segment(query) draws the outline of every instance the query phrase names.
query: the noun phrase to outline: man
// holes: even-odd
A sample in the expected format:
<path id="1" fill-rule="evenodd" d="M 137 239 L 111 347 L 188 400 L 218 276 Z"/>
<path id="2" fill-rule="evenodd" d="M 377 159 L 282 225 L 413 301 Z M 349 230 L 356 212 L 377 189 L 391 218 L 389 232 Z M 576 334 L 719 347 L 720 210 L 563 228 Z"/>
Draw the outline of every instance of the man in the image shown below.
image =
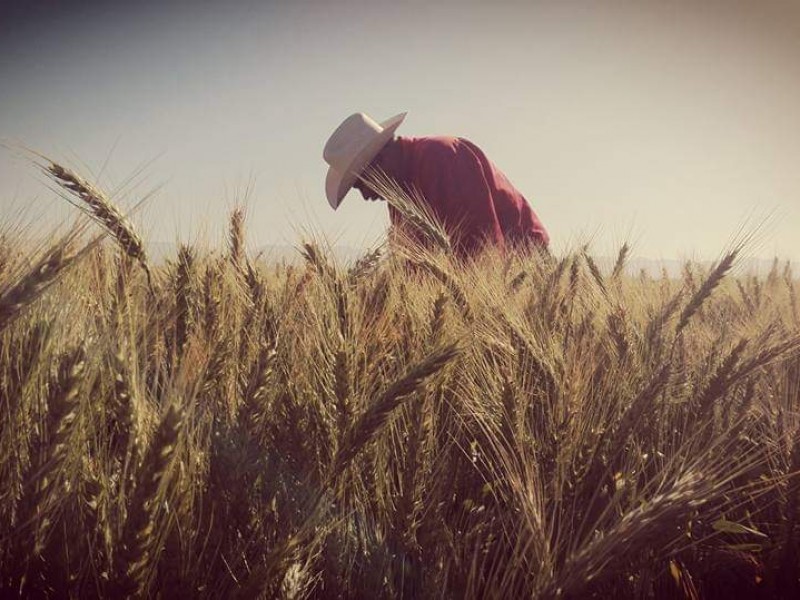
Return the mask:
<path id="1" fill-rule="evenodd" d="M 407 114 L 403 113 L 379 124 L 364 113 L 356 113 L 347 118 L 333 133 L 325 145 L 323 157 L 330 167 L 326 180 L 326 195 L 331 206 L 336 210 L 351 187 L 357 188 L 365 199 L 379 199 L 379 195 L 358 177 L 369 167 L 379 169 L 408 192 L 418 191 L 448 233 L 457 252 L 463 256 L 476 254 L 485 244 L 492 244 L 502 249 L 510 245 L 534 246 L 546 249 L 550 237 L 524 197 L 478 147 L 464 138 L 444 137 L 394 137 L 395 132 Z M 390 217 L 393 225 L 402 227 L 402 216 L 390 205 Z"/>

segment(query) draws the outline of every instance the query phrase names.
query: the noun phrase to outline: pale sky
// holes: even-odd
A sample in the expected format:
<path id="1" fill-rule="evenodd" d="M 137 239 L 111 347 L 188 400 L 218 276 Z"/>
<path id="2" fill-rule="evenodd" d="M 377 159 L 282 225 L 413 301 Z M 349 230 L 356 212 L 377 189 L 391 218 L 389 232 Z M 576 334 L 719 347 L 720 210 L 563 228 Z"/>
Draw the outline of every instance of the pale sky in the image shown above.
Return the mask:
<path id="1" fill-rule="evenodd" d="M 301 231 L 314 230 L 341 244 L 358 246 L 378 239 L 388 223 L 385 205 L 368 203 L 353 191 L 337 213 L 325 201 L 322 149 L 329 134 L 352 112 L 365 111 L 379 121 L 408 110 L 400 135 L 456 135 L 475 141 L 528 199 L 547 228 L 557 251 L 591 238 L 596 253 L 613 254 L 625 238 L 635 242 L 635 255 L 652 258 L 716 258 L 743 222 L 774 215 L 756 253 L 800 260 L 800 1 L 545 2 L 127 2 L 4 2 L 0 2 L 0 142 L 24 145 L 100 176 L 100 186 L 112 190 L 136 174 L 135 184 L 119 201 L 129 207 L 151 188 L 161 187 L 134 219 L 150 243 L 219 238 L 238 191 L 255 182 L 248 202 L 250 246 L 297 243 Z M 48 190 L 41 175 L 13 153 L 0 149 L 0 221 L 7 222 L 23 207 L 56 222 L 73 210 Z"/>

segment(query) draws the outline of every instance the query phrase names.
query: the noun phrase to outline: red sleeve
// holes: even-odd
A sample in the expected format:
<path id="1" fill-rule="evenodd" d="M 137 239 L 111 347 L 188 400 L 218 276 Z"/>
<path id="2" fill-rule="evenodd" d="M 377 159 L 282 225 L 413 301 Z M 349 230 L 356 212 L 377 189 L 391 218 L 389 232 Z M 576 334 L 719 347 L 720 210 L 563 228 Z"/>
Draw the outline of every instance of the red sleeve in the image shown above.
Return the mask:
<path id="1" fill-rule="evenodd" d="M 490 188 L 486 180 L 481 162 L 468 147 L 462 145 L 457 148 L 452 167 L 446 171 L 447 175 L 444 179 L 443 198 L 449 213 L 448 218 L 457 228 L 456 245 L 459 250 L 468 254 L 473 253 L 479 249 L 483 243 L 491 243 L 502 249 L 504 245 L 504 237 L 497 216 Z"/>

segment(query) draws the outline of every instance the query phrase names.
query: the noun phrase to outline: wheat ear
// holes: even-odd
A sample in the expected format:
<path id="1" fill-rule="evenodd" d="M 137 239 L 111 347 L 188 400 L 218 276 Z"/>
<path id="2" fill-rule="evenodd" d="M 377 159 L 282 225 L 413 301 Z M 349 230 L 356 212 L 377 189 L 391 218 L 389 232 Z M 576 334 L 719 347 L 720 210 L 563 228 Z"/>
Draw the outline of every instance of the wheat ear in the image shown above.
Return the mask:
<path id="1" fill-rule="evenodd" d="M 0 333 L 23 313 L 24 309 L 34 302 L 70 268 L 74 265 L 96 245 L 97 239 L 92 242 L 76 253 L 69 253 L 69 247 L 75 235 L 71 234 L 48 249 L 45 253 L 28 271 L 13 284 L 4 290 L 0 287 Z"/>
<path id="2" fill-rule="evenodd" d="M 681 315 L 676 329 L 676 333 L 680 332 L 711 294 L 732 267 L 739 253 L 740 248 L 736 248 L 727 253 L 723 258 L 715 267 L 699 288 L 695 291 Z"/>
<path id="3" fill-rule="evenodd" d="M 334 363 L 334 396 L 336 412 L 337 432 L 341 441 L 350 420 L 351 400 L 350 402 L 351 390 L 351 382 L 350 369 L 347 351 L 343 348 L 336 352 Z"/>
<path id="4" fill-rule="evenodd" d="M 48 429 L 47 444 L 43 458 L 38 464 L 38 469 L 25 478 L 28 490 L 23 497 L 23 501 L 34 514 L 38 515 L 34 538 L 34 554 L 39 554 L 43 548 L 43 542 L 50 524 L 48 515 L 53 497 L 55 485 L 59 478 L 67 453 L 67 447 L 79 406 L 79 388 L 86 363 L 86 357 L 82 346 L 64 355 L 60 361 L 57 378 L 48 396 Z"/>
<path id="5" fill-rule="evenodd" d="M 748 343 L 748 339 L 742 339 L 732 350 L 729 354 L 716 370 L 706 386 L 700 394 L 697 403 L 699 410 L 698 421 L 703 422 L 713 407 L 715 400 L 723 395 L 730 386 L 729 378 L 733 372 L 741 357 Z"/>
<path id="6" fill-rule="evenodd" d="M 331 480 L 335 479 L 364 447 L 371 442 L 388 421 L 395 410 L 415 392 L 433 375 L 439 371 L 458 356 L 460 351 L 456 345 L 452 344 L 432 354 L 409 370 L 406 375 L 395 382 L 381 395 L 379 399 L 357 418 L 345 434 L 343 441 L 336 454 L 330 476 Z"/>
<path id="7" fill-rule="evenodd" d="M 515 277 L 509 281 L 508 285 L 508 289 L 513 292 L 517 292 L 528 276 L 528 272 L 522 269 Z"/>
<path id="8" fill-rule="evenodd" d="M 148 450 L 137 478 L 137 485 L 130 503 L 130 508 L 121 540 L 120 550 L 116 558 L 115 574 L 116 578 L 115 595 L 119 597 L 145 597 L 149 562 L 154 536 L 154 519 L 160 485 L 175 452 L 184 413 L 172 404 L 162 419 Z"/>
<path id="9" fill-rule="evenodd" d="M 243 275 L 245 273 L 244 264 L 244 229 L 245 215 L 244 210 L 240 207 L 236 207 L 230 215 L 228 238 L 229 248 L 229 258 L 232 265 L 237 272 Z"/>
<path id="10" fill-rule="evenodd" d="M 447 296 L 441 292 L 434 302 L 431 315 L 430 330 L 430 339 L 434 344 L 438 343 L 443 331 L 446 319 L 445 308 L 447 301 Z"/>
<path id="11" fill-rule="evenodd" d="M 612 280 L 616 280 L 622 275 L 630 250 L 630 246 L 625 242 L 620 249 L 612 271 L 611 278 Z"/>
<path id="12" fill-rule="evenodd" d="M 276 587 L 280 585 L 290 564 L 302 545 L 303 538 L 308 536 L 307 528 L 304 528 L 295 536 L 285 538 L 273 548 L 263 564 L 253 570 L 240 588 L 235 591 L 231 597 L 235 600 L 253 600 L 264 597 L 276 597 Z"/>
<path id="13" fill-rule="evenodd" d="M 72 171 L 52 161 L 48 161 L 49 165 L 43 167 L 44 172 L 59 185 L 81 201 L 82 206 L 67 198 L 68 201 L 91 216 L 115 238 L 125 253 L 138 261 L 147 275 L 148 283 L 152 286 L 150 269 L 142 240 L 128 219 L 110 200 L 104 193 Z"/>
<path id="14" fill-rule="evenodd" d="M 350 268 L 347 274 L 347 280 L 350 285 L 354 285 L 359 281 L 374 273 L 380 263 L 380 260 L 384 249 L 380 246 L 368 252 L 357 260 L 355 264 Z"/>
<path id="15" fill-rule="evenodd" d="M 459 308 L 466 321 L 471 322 L 473 319 L 473 314 L 470 307 L 467 295 L 462 287 L 455 277 L 432 260 L 425 256 L 418 260 L 417 264 L 430 272 L 435 278 L 441 282 L 450 293 L 454 302 Z"/>
<path id="16" fill-rule="evenodd" d="M 335 278 L 335 269 L 328 261 L 316 243 L 312 242 L 304 242 L 301 253 L 308 266 L 321 277 L 329 279 Z"/>
<path id="17" fill-rule="evenodd" d="M 177 355 L 182 356 L 191 324 L 191 307 L 192 282 L 194 259 L 194 254 L 190 246 L 182 245 L 178 254 L 175 292 L 176 296 L 175 347 Z"/>
<path id="18" fill-rule="evenodd" d="M 564 574 L 544 590 L 540 597 L 561 597 L 572 598 L 583 597 L 588 586 L 598 584 L 603 578 L 613 575 L 612 563 L 623 561 L 649 545 L 653 539 L 659 539 L 670 530 L 677 531 L 676 536 L 681 534 L 675 528 L 675 524 L 706 501 L 714 484 L 697 471 L 690 471 L 677 478 L 668 491 L 657 494 L 641 505 L 627 512 L 617 524 L 568 558 L 562 570 Z"/>
<path id="19" fill-rule="evenodd" d="M 436 218 L 425 199 L 417 192 L 408 193 L 395 181 L 380 169 L 370 168 L 363 173 L 361 179 L 403 217 L 413 229 L 435 247 L 450 255 L 452 254 L 452 244 L 449 236 L 442 225 Z"/>

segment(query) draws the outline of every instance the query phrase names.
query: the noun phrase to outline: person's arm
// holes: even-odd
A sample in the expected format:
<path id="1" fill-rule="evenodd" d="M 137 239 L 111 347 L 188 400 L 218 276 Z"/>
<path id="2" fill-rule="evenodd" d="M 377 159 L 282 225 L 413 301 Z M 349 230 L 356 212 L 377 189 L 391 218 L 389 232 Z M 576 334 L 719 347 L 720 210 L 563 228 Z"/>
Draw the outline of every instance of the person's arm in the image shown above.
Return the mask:
<path id="1" fill-rule="evenodd" d="M 521 221 L 521 229 L 522 239 L 528 243 L 532 244 L 541 248 L 547 248 L 549 244 L 549 236 L 546 230 L 527 201 L 523 198 Z"/>

